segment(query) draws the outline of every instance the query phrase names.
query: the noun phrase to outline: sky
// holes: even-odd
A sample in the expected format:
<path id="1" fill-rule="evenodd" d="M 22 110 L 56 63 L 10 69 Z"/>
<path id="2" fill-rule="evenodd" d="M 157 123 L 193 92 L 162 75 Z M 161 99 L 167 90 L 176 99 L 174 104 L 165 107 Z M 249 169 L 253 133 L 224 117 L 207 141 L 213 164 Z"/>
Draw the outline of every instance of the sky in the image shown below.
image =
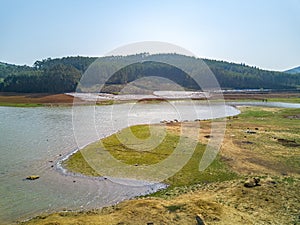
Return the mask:
<path id="1" fill-rule="evenodd" d="M 0 61 L 10 63 L 24 65 L 31 65 L 37 60 L 79 55 L 88 56 L 102 56 L 120 46 L 143 41 L 159 41 L 178 45 L 192 52 L 199 57 L 246 64 L 264 69 L 283 71 L 300 65 L 300 0 L 175 0 L 41 0 L 0 0 Z"/>

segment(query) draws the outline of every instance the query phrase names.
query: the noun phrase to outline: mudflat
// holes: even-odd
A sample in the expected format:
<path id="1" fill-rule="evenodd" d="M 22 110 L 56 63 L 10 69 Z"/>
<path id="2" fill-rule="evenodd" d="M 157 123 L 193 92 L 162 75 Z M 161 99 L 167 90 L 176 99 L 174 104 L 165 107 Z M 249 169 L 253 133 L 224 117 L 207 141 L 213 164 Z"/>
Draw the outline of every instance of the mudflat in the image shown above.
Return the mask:
<path id="1" fill-rule="evenodd" d="M 0 92 L 0 106 L 27 106 L 29 107 L 49 105 L 71 105 L 73 102 L 74 97 L 64 94 L 60 94 L 38 93 L 16 93 L 4 92 Z"/>

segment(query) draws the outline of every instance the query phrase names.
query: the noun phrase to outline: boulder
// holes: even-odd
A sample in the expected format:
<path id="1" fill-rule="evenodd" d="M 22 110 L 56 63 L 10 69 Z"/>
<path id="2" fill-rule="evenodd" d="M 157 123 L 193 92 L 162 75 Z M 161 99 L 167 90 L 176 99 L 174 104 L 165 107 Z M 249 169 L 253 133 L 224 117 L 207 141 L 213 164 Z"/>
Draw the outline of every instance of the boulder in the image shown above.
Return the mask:
<path id="1" fill-rule="evenodd" d="M 27 176 L 26 179 L 29 180 L 35 180 L 40 178 L 39 175 L 29 175 L 31 176 Z"/>
<path id="2" fill-rule="evenodd" d="M 247 129 L 245 132 L 245 133 L 250 134 L 256 134 L 258 132 L 251 130 Z"/>
<path id="3" fill-rule="evenodd" d="M 258 178 L 250 178 L 246 180 L 244 184 L 244 187 L 251 188 L 256 186 L 260 186 L 259 181 L 260 183 L 260 179 Z"/>
<path id="4" fill-rule="evenodd" d="M 203 216 L 197 215 L 196 217 L 197 225 L 206 225 L 206 224 L 202 218 L 201 217 Z"/>

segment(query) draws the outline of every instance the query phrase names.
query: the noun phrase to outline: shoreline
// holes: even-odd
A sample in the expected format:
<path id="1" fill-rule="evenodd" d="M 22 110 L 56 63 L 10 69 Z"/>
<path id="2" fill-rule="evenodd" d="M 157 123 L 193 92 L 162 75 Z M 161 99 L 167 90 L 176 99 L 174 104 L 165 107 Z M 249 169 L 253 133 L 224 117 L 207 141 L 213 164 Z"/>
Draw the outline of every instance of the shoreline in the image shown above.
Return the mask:
<path id="1" fill-rule="evenodd" d="M 186 99 L 195 100 L 206 100 L 206 98 L 202 96 L 196 97 L 184 97 L 170 98 L 162 96 L 144 96 L 144 98 L 140 100 L 132 95 L 124 98 L 116 96 L 116 99 L 106 98 L 99 98 L 93 101 L 93 100 L 89 102 L 73 96 L 69 93 L 54 94 L 52 93 L 22 93 L 4 92 L 0 92 L 0 106 L 15 107 L 68 107 L 73 106 L 74 100 L 78 104 L 82 103 L 84 105 L 92 104 L 103 105 L 108 105 L 122 103 L 126 103 L 134 101 L 139 101 L 142 103 L 148 103 L 162 101 L 182 100 Z M 261 101 L 268 100 L 272 101 L 278 99 L 278 101 L 292 102 L 296 103 L 300 103 L 300 93 L 282 92 L 264 92 L 254 93 L 245 91 L 243 92 L 224 92 L 223 97 L 224 101 L 240 101 L 244 100 Z M 219 95 L 218 94 L 209 96 L 208 100 L 214 101 L 214 97 Z M 103 96 L 108 96 L 107 94 L 103 94 Z"/>
<path id="2" fill-rule="evenodd" d="M 160 183 L 156 183 L 152 181 L 143 180 L 139 180 L 128 178 L 121 178 L 105 176 L 99 175 L 101 176 L 90 176 L 75 172 L 70 171 L 62 165 L 64 161 L 68 160 L 71 156 L 81 150 L 81 149 L 77 148 L 62 157 L 60 157 L 55 163 L 55 169 L 60 173 L 65 176 L 78 177 L 86 179 L 97 180 L 99 181 L 108 180 L 115 183 L 116 182 L 120 184 L 125 183 L 126 183 L 127 186 L 129 181 L 130 184 L 137 184 L 132 186 L 150 186 L 154 193 L 155 192 L 159 191 L 159 190 L 167 188 L 169 186 L 167 184 L 159 182 Z M 87 146 L 91 144 L 95 142 L 92 142 L 86 145 Z M 157 186 L 155 190 L 153 187 L 152 186 Z"/>
<path id="3" fill-rule="evenodd" d="M 87 179 L 92 178 L 101 178 L 101 181 L 102 180 L 109 177 L 103 176 L 89 176 L 82 174 L 74 172 L 71 172 L 61 164 L 66 161 L 74 154 L 88 146 L 98 141 L 99 140 L 97 140 L 87 144 L 81 148 L 77 148 L 71 151 L 65 155 L 60 157 L 55 164 L 56 169 L 62 173 L 63 175 L 72 176 L 77 177 L 75 176 L 86 177 Z M 255 107 L 260 107 L 281 108 L 299 108 L 300 104 L 291 103 L 292 105 L 295 104 L 296 107 L 293 107 L 289 106 L 289 103 L 283 103 L 283 106 L 279 105 L 281 104 L 276 105 L 275 103 L 273 106 L 271 101 L 270 104 L 265 104 L 258 102 L 252 102 L 255 103 L 259 103 L 257 104 L 253 104 L 250 102 L 243 103 L 242 101 L 240 105 L 239 102 L 225 102 L 225 104 L 226 104 L 237 109 L 240 107 L 246 107 L 250 106 Z M 176 123 L 192 122 L 201 121 L 197 119 L 193 120 L 195 121 L 180 121 Z M 114 133 L 107 136 L 100 138 L 103 139 L 114 134 L 116 133 Z M 114 179 L 128 179 L 126 178 L 111 178 Z M 233 116 L 237 116 L 241 114 L 241 110 L 238 114 L 237 114 Z M 219 117 L 218 118 L 214 118 L 214 119 L 227 118 L 225 117 Z M 146 181 L 144 182 L 149 182 L 151 185 L 151 181 Z M 207 121 L 207 119 L 206 119 L 202 121 Z"/>

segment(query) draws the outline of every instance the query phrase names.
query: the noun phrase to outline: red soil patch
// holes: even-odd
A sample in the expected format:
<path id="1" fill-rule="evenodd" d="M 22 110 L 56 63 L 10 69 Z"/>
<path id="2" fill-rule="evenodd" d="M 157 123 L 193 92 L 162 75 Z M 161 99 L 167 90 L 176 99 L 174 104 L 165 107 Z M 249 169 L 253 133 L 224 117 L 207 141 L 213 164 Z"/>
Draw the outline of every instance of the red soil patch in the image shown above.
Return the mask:
<path id="1" fill-rule="evenodd" d="M 59 94 L 39 93 L 6 93 L 2 92 L 1 94 L 0 92 L 0 103 L 23 104 L 72 104 L 73 102 L 74 97 L 64 94 Z"/>

